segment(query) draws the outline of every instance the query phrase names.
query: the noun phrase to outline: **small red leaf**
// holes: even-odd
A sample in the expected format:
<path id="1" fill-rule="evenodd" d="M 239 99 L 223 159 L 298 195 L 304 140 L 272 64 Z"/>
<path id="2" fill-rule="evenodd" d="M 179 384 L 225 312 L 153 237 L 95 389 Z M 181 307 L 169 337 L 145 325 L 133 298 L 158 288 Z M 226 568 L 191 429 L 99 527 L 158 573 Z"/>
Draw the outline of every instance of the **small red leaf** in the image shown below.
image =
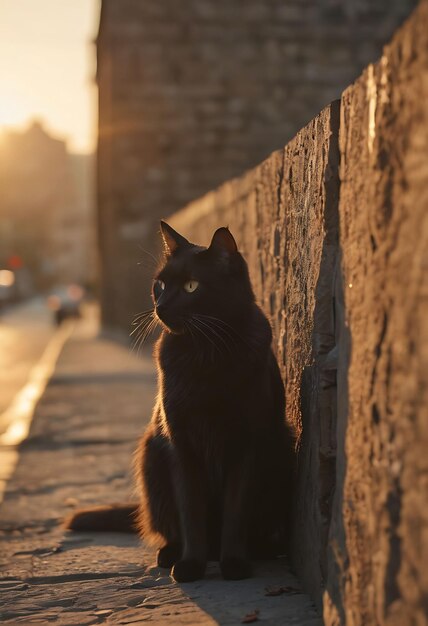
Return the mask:
<path id="1" fill-rule="evenodd" d="M 283 587 L 267 587 L 265 590 L 265 595 L 268 596 L 276 596 L 280 595 L 284 593 Z"/>
<path id="2" fill-rule="evenodd" d="M 284 594 L 282 593 L 293 594 L 298 594 L 302 592 L 297 588 L 290 586 L 278 586 L 276 587 L 267 587 L 265 590 L 265 595 L 268 596 L 278 596 Z"/>
<path id="3" fill-rule="evenodd" d="M 254 612 L 246 614 L 242 620 L 241 619 L 241 623 L 252 623 L 258 621 L 259 613 L 260 613 L 258 609 L 257 608 Z"/>

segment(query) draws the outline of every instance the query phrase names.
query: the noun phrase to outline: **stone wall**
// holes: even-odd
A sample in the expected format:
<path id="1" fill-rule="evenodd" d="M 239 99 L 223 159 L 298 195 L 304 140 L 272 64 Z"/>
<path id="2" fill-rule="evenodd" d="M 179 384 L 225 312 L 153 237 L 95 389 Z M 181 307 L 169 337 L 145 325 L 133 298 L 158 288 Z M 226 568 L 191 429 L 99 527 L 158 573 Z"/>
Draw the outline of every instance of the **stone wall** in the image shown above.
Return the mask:
<path id="1" fill-rule="evenodd" d="M 380 61 L 366 70 L 353 86 L 309 123 L 283 150 L 274 153 L 258 167 L 201 198 L 173 216 L 170 223 L 193 241 L 207 245 L 214 228 L 228 223 L 247 259 L 258 300 L 272 320 L 274 344 L 286 389 L 286 418 L 298 432 L 296 495 L 291 558 L 303 584 L 323 610 L 326 624 L 360 626 L 425 624 L 424 607 L 428 586 L 423 570 L 427 522 L 428 292 L 428 86 L 428 2 L 423 2 L 385 50 Z"/>
<path id="2" fill-rule="evenodd" d="M 338 416 L 341 426 L 340 465 L 343 469 L 337 480 L 334 525 L 331 529 L 328 593 L 336 606 L 342 606 L 335 623 L 368 624 L 387 623 L 397 625 L 426 623 L 428 582 L 426 565 L 428 498 L 427 486 L 428 416 L 428 26 L 428 3 L 424 2 L 385 50 L 380 61 L 366 70 L 358 81 L 342 95 L 340 134 L 341 181 L 339 211 L 345 310 L 349 337 L 339 369 L 347 370 L 347 400 Z"/>
<path id="3" fill-rule="evenodd" d="M 413 0 L 231 0 L 103 0 L 98 41 L 99 128 L 98 201 L 100 230 L 102 314 L 105 326 L 128 329 L 133 316 L 146 306 L 144 301 L 151 264 L 149 253 L 153 252 L 157 219 L 170 214 L 215 186 L 254 165 L 285 143 L 322 108 L 341 93 L 369 61 L 374 60 L 393 31 L 415 4 Z"/>

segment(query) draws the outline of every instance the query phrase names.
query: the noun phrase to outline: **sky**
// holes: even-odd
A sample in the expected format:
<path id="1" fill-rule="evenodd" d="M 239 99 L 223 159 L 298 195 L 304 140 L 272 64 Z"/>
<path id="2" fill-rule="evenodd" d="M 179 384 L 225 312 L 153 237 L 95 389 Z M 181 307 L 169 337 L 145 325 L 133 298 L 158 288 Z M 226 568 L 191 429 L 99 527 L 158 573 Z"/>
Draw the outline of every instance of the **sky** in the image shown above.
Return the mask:
<path id="1" fill-rule="evenodd" d="M 70 151 L 88 153 L 95 149 L 96 127 L 95 47 L 94 42 L 98 27 L 100 0 L 0 0 L 0 131 L 9 128 L 25 128 L 34 117 L 43 122 L 48 131 L 67 140 Z"/>

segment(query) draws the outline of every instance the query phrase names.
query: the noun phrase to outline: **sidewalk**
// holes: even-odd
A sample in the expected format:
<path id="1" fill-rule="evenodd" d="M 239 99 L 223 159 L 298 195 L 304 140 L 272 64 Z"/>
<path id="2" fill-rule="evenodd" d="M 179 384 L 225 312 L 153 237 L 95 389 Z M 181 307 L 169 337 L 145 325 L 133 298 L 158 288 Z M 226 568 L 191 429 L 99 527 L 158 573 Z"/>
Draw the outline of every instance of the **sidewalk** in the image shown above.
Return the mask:
<path id="1" fill-rule="evenodd" d="M 141 624 L 232 625 L 241 623 L 245 615 L 258 610 L 259 623 L 274 625 L 318 626 L 322 623 L 307 595 L 294 591 L 299 586 L 282 561 L 255 564 L 255 578 L 238 582 L 222 581 L 216 564 L 210 565 L 206 580 L 179 585 L 173 582 L 166 571 L 155 567 L 155 553 L 132 535 L 63 533 L 60 526 L 62 518 L 77 506 L 125 501 L 132 498 L 130 469 L 136 441 L 150 416 L 155 390 L 155 379 L 151 356 L 148 352 L 138 358 L 123 347 L 97 336 L 95 328 L 83 322 L 76 329 L 64 349 L 53 377 L 37 407 L 29 437 L 21 447 L 20 459 L 0 510 L 1 571 L 0 586 L 0 623 L 29 624 L 87 625 L 104 623 L 111 625 Z M 266 597 L 265 588 L 279 586 L 292 588 L 279 595 Z"/>

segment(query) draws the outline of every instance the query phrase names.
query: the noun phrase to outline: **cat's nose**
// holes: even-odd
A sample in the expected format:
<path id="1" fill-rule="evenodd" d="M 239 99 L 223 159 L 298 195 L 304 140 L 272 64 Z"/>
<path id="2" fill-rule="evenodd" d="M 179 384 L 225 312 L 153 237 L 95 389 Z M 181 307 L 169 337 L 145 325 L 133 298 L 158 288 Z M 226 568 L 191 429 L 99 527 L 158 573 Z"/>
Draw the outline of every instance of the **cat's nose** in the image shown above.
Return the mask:
<path id="1" fill-rule="evenodd" d="M 162 322 L 168 326 L 172 323 L 173 323 L 173 318 L 171 315 L 171 307 L 170 307 L 166 304 L 160 304 L 156 306 L 156 312 L 157 316 Z"/>

